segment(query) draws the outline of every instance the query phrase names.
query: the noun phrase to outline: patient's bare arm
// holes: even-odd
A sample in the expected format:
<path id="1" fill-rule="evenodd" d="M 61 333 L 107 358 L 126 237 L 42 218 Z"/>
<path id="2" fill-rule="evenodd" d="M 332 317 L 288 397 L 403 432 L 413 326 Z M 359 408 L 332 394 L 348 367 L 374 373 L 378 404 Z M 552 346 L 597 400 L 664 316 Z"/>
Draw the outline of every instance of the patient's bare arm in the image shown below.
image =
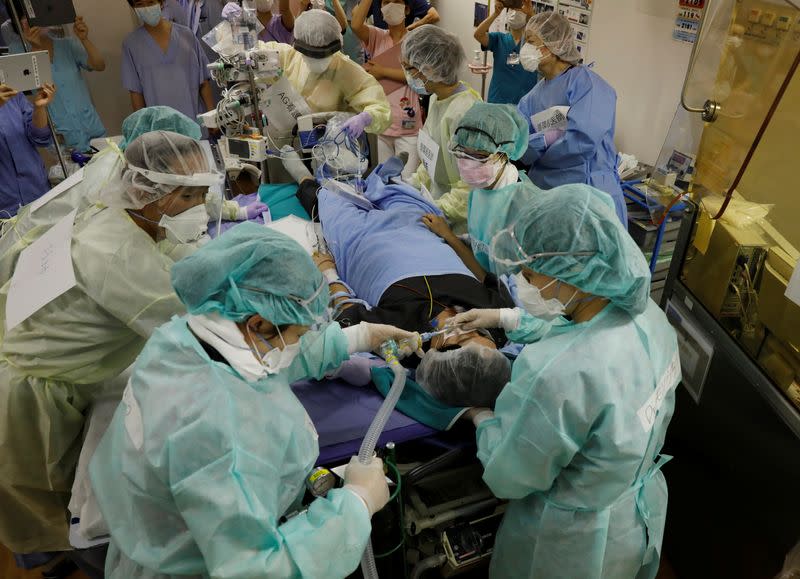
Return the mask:
<path id="1" fill-rule="evenodd" d="M 451 247 L 466 266 L 480 282 L 483 282 L 486 276 L 486 272 L 477 261 L 470 247 L 463 243 L 452 231 L 444 218 L 434 214 L 427 214 L 422 217 L 422 222 L 434 233 L 443 239 Z"/>
<path id="2" fill-rule="evenodd" d="M 328 281 L 331 294 L 342 293 L 349 294 L 349 289 L 342 283 L 338 283 L 332 280 L 338 279 L 338 274 L 333 256 L 329 254 L 321 253 L 316 252 L 312 257 L 319 270 L 321 271 Z M 331 300 L 331 306 L 335 308 L 349 298 L 346 296 L 341 296 Z"/>

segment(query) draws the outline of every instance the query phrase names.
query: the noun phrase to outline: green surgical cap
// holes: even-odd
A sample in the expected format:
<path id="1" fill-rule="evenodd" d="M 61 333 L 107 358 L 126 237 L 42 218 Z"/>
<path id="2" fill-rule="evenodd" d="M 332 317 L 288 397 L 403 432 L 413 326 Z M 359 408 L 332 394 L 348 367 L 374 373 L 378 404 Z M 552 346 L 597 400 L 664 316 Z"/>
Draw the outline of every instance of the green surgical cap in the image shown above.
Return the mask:
<path id="1" fill-rule="evenodd" d="M 203 246 L 193 254 L 177 262 L 172 269 L 172 284 L 178 296 L 192 314 L 216 313 L 234 321 L 241 321 L 257 314 L 276 325 L 296 324 L 309 326 L 325 314 L 329 298 L 329 293 L 322 275 L 304 249 L 296 242 L 283 234 L 258 224 L 247 222 L 239 225 Z"/>
<path id="2" fill-rule="evenodd" d="M 634 314 L 643 312 L 647 305 L 651 275 L 644 255 L 619 221 L 610 195 L 585 184 L 572 184 L 557 187 L 534 196 L 512 226 L 513 235 L 498 235 L 492 249 L 492 258 L 519 259 L 523 251 L 526 256 L 549 252 L 594 252 L 589 256 L 551 256 L 532 260 L 526 265 L 532 270 L 568 283 L 589 294 L 606 298 L 616 305 Z"/>
<path id="3" fill-rule="evenodd" d="M 199 124 L 182 113 L 168 106 L 153 106 L 141 109 L 128 116 L 123 123 L 122 128 L 124 140 L 119 145 L 123 152 L 128 145 L 141 135 L 152 131 L 161 130 L 177 133 L 199 141 L 203 137 Z"/>
<path id="4" fill-rule="evenodd" d="M 515 107 L 507 104 L 493 104 L 481 102 L 477 102 L 468 110 L 459 123 L 454 135 L 454 143 L 462 147 L 487 152 L 503 152 L 511 159 L 516 161 L 527 151 L 529 131 L 528 123 Z"/>

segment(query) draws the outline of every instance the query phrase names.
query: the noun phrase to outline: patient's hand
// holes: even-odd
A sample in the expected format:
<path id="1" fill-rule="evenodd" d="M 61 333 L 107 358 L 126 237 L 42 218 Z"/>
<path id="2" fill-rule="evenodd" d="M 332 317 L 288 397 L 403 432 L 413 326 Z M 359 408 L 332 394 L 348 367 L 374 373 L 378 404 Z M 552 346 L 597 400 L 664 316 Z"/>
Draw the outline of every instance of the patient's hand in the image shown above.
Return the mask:
<path id="1" fill-rule="evenodd" d="M 453 237 L 454 235 L 447 222 L 443 217 L 430 213 L 423 216 L 421 220 L 425 226 L 442 239 L 447 240 Z"/>
<path id="2" fill-rule="evenodd" d="M 324 253 L 315 252 L 312 257 L 316 265 L 321 272 L 324 272 L 328 270 L 335 270 L 336 266 L 335 261 L 332 255 Z"/>

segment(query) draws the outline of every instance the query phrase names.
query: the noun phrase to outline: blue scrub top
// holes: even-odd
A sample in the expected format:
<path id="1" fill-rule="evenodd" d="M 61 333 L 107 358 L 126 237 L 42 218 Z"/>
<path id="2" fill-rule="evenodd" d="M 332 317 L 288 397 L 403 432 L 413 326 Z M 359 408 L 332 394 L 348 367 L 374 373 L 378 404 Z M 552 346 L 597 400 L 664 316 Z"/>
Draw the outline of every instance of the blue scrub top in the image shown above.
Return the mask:
<path id="1" fill-rule="evenodd" d="M 507 64 L 508 57 L 512 53 L 519 54 L 522 43 L 522 38 L 519 43 L 515 43 L 511 33 L 503 32 L 490 32 L 489 37 L 489 42 L 486 48 L 493 53 L 494 66 L 488 94 L 488 102 L 495 103 L 517 105 L 520 101 L 536 84 L 538 80 L 538 73 L 525 70 L 520 64 Z"/>
<path id="2" fill-rule="evenodd" d="M 11 19 L 7 19 L 0 26 L 0 34 L 6 44 L 0 43 L 0 45 L 5 45 L 9 47 L 10 54 L 16 54 L 25 52 L 20 36 L 14 31 L 12 24 Z"/>
<path id="3" fill-rule="evenodd" d="M 176 0 L 165 0 L 162 12 L 162 17 L 167 20 L 185 26 L 189 27 L 189 12 L 186 7 L 181 4 Z"/>
<path id="4" fill-rule="evenodd" d="M 37 128 L 32 123 L 33 106 L 22 94 L 18 94 L 0 107 L 0 217 L 7 218 L 15 215 L 20 207 L 33 201 L 48 191 L 49 187 L 45 166 L 35 147 L 45 147 L 51 143 L 51 136 L 49 128 Z"/>
<path id="5" fill-rule="evenodd" d="M 52 72 L 57 91 L 53 101 L 48 108 L 58 133 L 62 135 L 66 147 L 84 151 L 90 150 L 89 141 L 94 138 L 101 137 L 107 133 L 93 105 L 89 91 L 81 72 L 83 70 L 91 70 L 88 64 L 88 55 L 79 40 L 72 38 L 61 39 L 53 38 L 53 53 Z"/>
<path id="6" fill-rule="evenodd" d="M 617 152 L 614 145 L 616 96 L 614 89 L 598 75 L 585 66 L 576 65 L 551 80 L 543 79 L 519 102 L 518 111 L 528 120 L 530 132 L 535 132 L 530 119 L 533 115 L 555 106 L 570 106 L 566 134 L 545 150 L 536 150 L 530 146 L 522 158 L 523 162 L 531 166 L 529 177 L 534 184 L 544 189 L 550 189 L 563 184 L 584 183 L 595 187 L 611 195 L 618 215 L 623 225 L 627 227 L 627 211 L 617 171 Z"/>
<path id="7" fill-rule="evenodd" d="M 122 54 L 122 78 L 123 86 L 126 90 L 143 94 L 146 106 L 162 105 L 171 107 L 194 119 L 206 110 L 201 102 L 199 91 L 201 83 L 210 78 L 207 68 L 208 60 L 200 42 L 189 28 L 173 23 L 169 45 L 165 54 L 144 27 L 139 27 L 124 40 Z"/>

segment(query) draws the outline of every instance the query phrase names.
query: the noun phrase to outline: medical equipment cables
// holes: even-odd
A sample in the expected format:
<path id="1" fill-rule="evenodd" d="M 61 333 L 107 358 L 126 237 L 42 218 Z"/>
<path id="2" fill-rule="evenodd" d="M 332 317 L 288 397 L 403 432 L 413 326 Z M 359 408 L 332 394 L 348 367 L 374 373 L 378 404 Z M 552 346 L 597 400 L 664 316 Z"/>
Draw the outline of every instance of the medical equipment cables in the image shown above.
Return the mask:
<path id="1" fill-rule="evenodd" d="M 399 351 L 398 345 L 393 339 L 383 343 L 380 349 L 382 356 L 389 364 L 394 374 L 394 379 L 390 389 L 371 424 L 362 442 L 358 456 L 359 463 L 366 465 L 370 463 L 373 459 L 375 449 L 380 435 L 383 431 L 405 387 L 406 377 L 405 369 L 400 365 L 398 357 Z M 377 579 L 378 575 L 371 540 L 367 544 L 361 563 L 362 573 L 365 579 Z M 422 345 L 418 343 L 413 351 L 419 350 Z"/>

